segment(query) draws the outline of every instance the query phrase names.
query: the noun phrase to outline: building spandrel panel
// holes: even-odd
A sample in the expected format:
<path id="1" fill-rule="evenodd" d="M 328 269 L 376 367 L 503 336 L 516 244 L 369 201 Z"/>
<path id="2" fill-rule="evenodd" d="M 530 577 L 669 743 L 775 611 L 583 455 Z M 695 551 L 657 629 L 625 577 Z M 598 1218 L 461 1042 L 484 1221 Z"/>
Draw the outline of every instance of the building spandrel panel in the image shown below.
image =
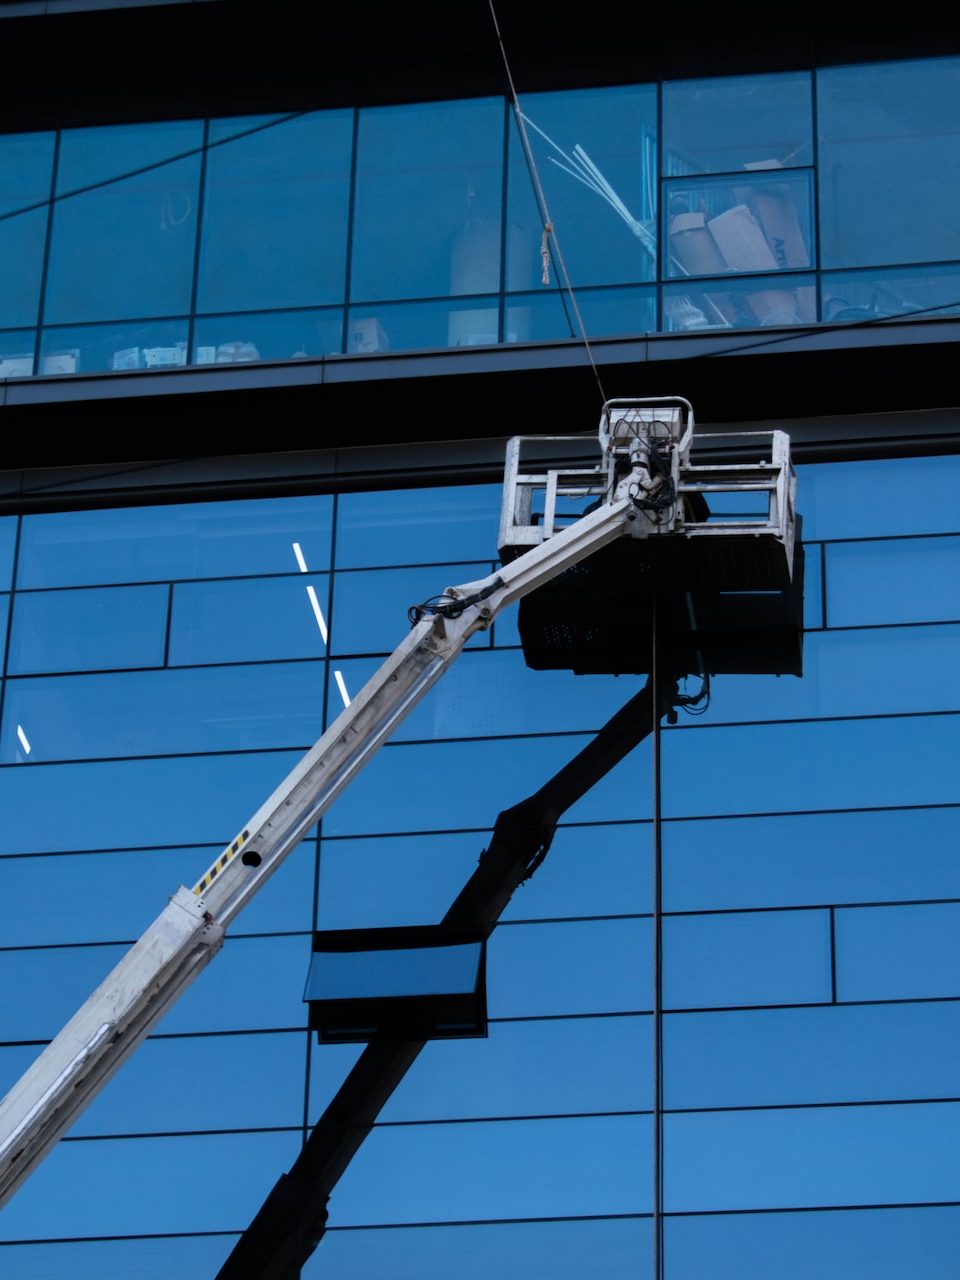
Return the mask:
<path id="1" fill-rule="evenodd" d="M 830 626 L 949 621 L 960 619 L 960 536 L 897 539 L 889 541 L 839 543 L 827 547 L 827 613 Z"/>
<path id="2" fill-rule="evenodd" d="M 794 1213 L 699 1215 L 666 1219 L 666 1248 L 668 1280 L 695 1275 L 700 1280 L 798 1280 L 900 1280 L 906 1274 L 918 1280 L 954 1280 L 957 1268 L 960 1207 L 914 1207 L 910 1208 Z"/>
<path id="3" fill-rule="evenodd" d="M 960 1059 L 960 1001 L 902 1003 L 674 1014 L 665 1021 L 664 1099 L 667 1109 L 738 1107 L 873 1102 L 952 1097 L 957 1093 L 957 1063 Z"/>
<path id="4" fill-rule="evenodd" d="M 9 674 L 159 666 L 163 664 L 169 593 L 162 586 L 31 592 L 20 592 L 15 599 L 8 659 Z M 43 753 L 50 758 L 49 746 Z"/>
<path id="5" fill-rule="evenodd" d="M 169 658 L 171 665 L 181 665 L 268 660 L 321 658 L 325 655 L 328 641 L 329 575 L 312 573 L 285 577 L 181 583 L 174 587 L 170 629 Z M 311 663 L 318 708 L 322 706 L 322 666 Z M 242 618 L 242 625 L 224 623 Z"/>
<path id="6" fill-rule="evenodd" d="M 224 1262 L 236 1239 L 228 1234 L 209 1236 L 160 1236 L 143 1238 L 100 1240 L 77 1240 L 35 1244 L 5 1245 L 0 1250 L 0 1265 L 5 1273 L 20 1280 L 61 1280 L 104 1280 L 104 1276 L 138 1276 L 148 1280 L 158 1280 L 175 1275 L 181 1280 L 209 1280 Z"/>
<path id="7" fill-rule="evenodd" d="M 907 457 L 858 461 L 856 466 L 843 462 L 803 466 L 798 473 L 805 537 L 813 539 L 869 538 L 922 533 L 956 533 L 960 526 L 960 456 Z M 882 501 L 879 496 L 903 493 L 924 493 L 924 502 Z M 904 415 L 905 430 L 922 427 L 924 415 Z"/>
<path id="8" fill-rule="evenodd" d="M 473 561 L 488 565 L 496 555 L 502 492 L 501 485 L 489 484 L 340 494 L 337 500 L 337 538 L 336 565 L 338 569 L 435 564 L 440 558 L 450 564 Z"/>
<path id="9" fill-rule="evenodd" d="M 407 610 L 440 595 L 446 588 L 485 577 L 492 571 L 492 561 L 410 568 L 338 572 L 334 577 L 331 636 L 331 652 L 335 654 L 389 654 L 403 639 L 411 628 Z M 468 642 L 469 647 L 489 647 L 489 634 L 481 631 Z M 367 677 L 358 677 L 351 683 L 357 689 Z M 377 668 L 371 664 L 367 669 L 371 673 Z"/>
<path id="10" fill-rule="evenodd" d="M 914 906 L 909 905 L 846 909 L 836 912 L 838 998 L 842 1000 L 871 1000 L 943 997 L 960 997 L 960 903 L 934 903 Z"/>
<path id="11" fill-rule="evenodd" d="M 578 307 L 588 339 L 632 335 L 656 331 L 656 289 L 637 287 L 628 288 L 579 289 L 576 295 Z M 576 315 L 566 294 L 544 288 L 542 292 L 507 295 L 504 340 L 508 343 L 541 342 L 582 338 Z"/>

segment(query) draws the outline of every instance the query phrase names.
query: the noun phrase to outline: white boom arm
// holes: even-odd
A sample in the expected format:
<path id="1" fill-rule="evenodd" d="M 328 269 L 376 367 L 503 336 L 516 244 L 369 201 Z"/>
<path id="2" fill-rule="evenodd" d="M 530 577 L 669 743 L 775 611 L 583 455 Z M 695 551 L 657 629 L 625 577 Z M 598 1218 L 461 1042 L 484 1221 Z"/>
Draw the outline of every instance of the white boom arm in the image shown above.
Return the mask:
<path id="1" fill-rule="evenodd" d="M 191 891 L 181 886 L 155 921 L 0 1102 L 0 1206 L 15 1191 L 222 945 L 224 930 L 454 660 L 474 633 L 487 628 L 504 608 L 616 539 L 630 526 L 643 537 L 646 522 L 627 490 L 636 477 L 628 473 L 602 506 L 485 579 L 446 590 L 435 615 L 422 618 L 351 703 L 247 823 Z"/>

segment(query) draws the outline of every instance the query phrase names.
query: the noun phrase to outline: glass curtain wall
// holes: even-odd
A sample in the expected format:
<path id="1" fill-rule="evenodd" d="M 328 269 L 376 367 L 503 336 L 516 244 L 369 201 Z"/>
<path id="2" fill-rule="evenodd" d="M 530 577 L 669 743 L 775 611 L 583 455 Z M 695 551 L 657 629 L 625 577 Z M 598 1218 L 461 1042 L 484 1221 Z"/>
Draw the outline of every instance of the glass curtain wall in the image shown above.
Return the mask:
<path id="1" fill-rule="evenodd" d="M 954 1170 L 960 1100 L 955 758 L 960 697 L 953 658 L 960 633 L 958 463 L 950 457 L 801 468 L 800 501 L 808 537 L 805 677 L 716 679 L 707 716 L 663 728 L 662 982 L 655 992 L 651 744 L 645 743 L 567 814 L 545 863 L 516 894 L 488 946 L 489 1038 L 429 1044 L 394 1095 L 331 1199 L 329 1231 L 304 1274 L 335 1268 L 352 1276 L 652 1276 L 654 1236 L 660 1233 L 667 1278 L 952 1276 L 960 1201 Z M 485 486 L 33 515 L 0 521 L 4 662 L 0 724 L 0 790 L 6 817 L 0 850 L 0 1091 L 8 1087 L 183 882 L 189 886 L 406 631 L 405 607 L 492 568 L 500 488 Z M 479 638 L 241 916 L 219 956 L 18 1194 L 0 1218 L 0 1270 L 12 1279 L 147 1274 L 211 1277 L 350 1068 L 357 1048 L 310 1044 L 301 1000 L 313 929 L 437 922 L 475 866 L 498 812 L 538 788 L 639 686 L 639 680 L 527 671 L 510 615 Z M 654 1135 L 663 1137 L 663 1216 L 654 1221 Z M 926 501 L 891 505 L 876 499 L 903 484 Z M 661 1043 L 662 1098 L 654 1090 L 654 1042 Z"/>

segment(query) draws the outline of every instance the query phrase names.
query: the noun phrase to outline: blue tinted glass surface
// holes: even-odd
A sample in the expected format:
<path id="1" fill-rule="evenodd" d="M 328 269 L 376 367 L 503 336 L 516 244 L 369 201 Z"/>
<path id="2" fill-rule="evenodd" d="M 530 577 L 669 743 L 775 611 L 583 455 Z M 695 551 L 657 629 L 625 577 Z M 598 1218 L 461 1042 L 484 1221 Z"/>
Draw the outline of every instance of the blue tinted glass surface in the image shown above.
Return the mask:
<path id="1" fill-rule="evenodd" d="M 798 473 L 798 509 L 803 513 L 805 538 L 875 537 L 914 533 L 954 533 L 960 526 L 960 456 L 935 456 L 859 461 L 855 463 L 835 463 L 800 467 Z M 876 494 L 904 484 L 910 491 L 924 493 L 925 501 L 921 503 L 877 503 Z"/>
<path id="2" fill-rule="evenodd" d="M 199 318 L 195 326 L 193 360 L 196 365 L 250 363 L 259 360 L 280 360 L 312 358 L 340 352 L 342 344 L 342 312 L 333 308 L 324 310 L 280 312 Z"/>
<path id="3" fill-rule="evenodd" d="M 953 265 L 823 274 L 821 283 L 823 320 L 831 323 L 872 321 L 890 317 L 915 315 L 924 318 L 948 317 L 960 313 L 960 270 Z"/>
<path id="4" fill-rule="evenodd" d="M 523 107 L 528 137 L 560 247 L 574 286 L 628 283 L 656 278 L 656 90 L 652 84 L 622 88 L 524 95 Z M 516 121 L 511 119 L 507 243 L 507 289 L 522 290 L 540 287 L 542 223 Z M 556 262 L 549 273 L 556 283 Z"/>
<path id="5" fill-rule="evenodd" d="M 161 370 L 182 367 L 187 361 L 188 319 L 184 318 L 168 321 L 128 321 L 122 324 L 101 324 L 68 328 L 58 327 L 43 330 L 38 372 L 45 376 L 111 371 Z"/>
<path id="6" fill-rule="evenodd" d="M 814 276 L 785 275 L 772 282 L 767 278 L 733 279 L 712 283 L 663 285 L 663 327 L 668 332 L 684 332 L 711 329 L 774 327 L 811 323 L 816 319 Z"/>
<path id="7" fill-rule="evenodd" d="M 360 110 L 359 121 L 351 296 L 360 300 L 490 293 L 500 287 L 500 225 L 504 104 L 499 98 Z"/>
<path id="8" fill-rule="evenodd" d="M 9 654 L 9 672 L 16 673 L 153 666 L 163 663 L 168 598 L 165 587 L 132 587 L 67 591 L 20 593 L 15 602 Z M 57 754 L 47 746 L 45 755 Z"/>
<path id="9" fill-rule="evenodd" d="M 583 290 L 577 292 L 577 301 L 588 338 L 652 332 L 656 327 L 656 298 L 654 289 L 624 289 Z M 545 290 L 542 294 L 515 295 L 507 301 L 505 342 L 535 342 L 581 338 L 580 329 L 569 302 L 557 292 Z"/>
<path id="10" fill-rule="evenodd" d="M 60 142 L 57 203 L 55 207 L 45 302 L 45 317 L 52 323 L 183 313 L 190 306 L 198 201 L 202 126 L 198 121 L 118 126 L 64 131 Z"/>
<path id="11" fill-rule="evenodd" d="M 810 165 L 813 161 L 812 138 L 811 83 L 808 73 L 794 73 L 664 82 L 663 90 L 664 174 L 670 174 L 726 172 Z"/>
<path id="12" fill-rule="evenodd" d="M 0 170 L 3 174 L 3 189 L 0 195 L 0 326 L 32 325 L 36 323 L 48 209 L 31 207 L 49 199 L 54 139 L 52 132 L 0 136 Z"/>
<path id="13" fill-rule="evenodd" d="M 111 1141 L 91 1140 L 61 1142 L 5 1209 L 0 1233 L 7 1240 L 137 1233 L 244 1229 L 276 1180 L 277 1172 L 290 1166 L 300 1147 L 300 1133 L 241 1134 Z"/>
<path id="14" fill-rule="evenodd" d="M 821 225 L 824 265 L 832 267 L 882 265 L 887 263 L 943 260 L 960 257 L 960 231 L 942 192 L 953 189 L 960 172 L 960 60 L 953 58 L 824 69 L 818 73 L 818 92 Z M 890 182 L 892 168 L 897 181 Z"/>
<path id="15" fill-rule="evenodd" d="M 472 991 L 476 985 L 480 956 L 480 944 L 461 944 L 432 948 L 426 947 L 386 949 L 381 951 L 322 952 L 312 956 L 304 996 L 306 1001 L 389 996 L 418 996 L 450 992 Z"/>
<path id="16" fill-rule="evenodd" d="M 919 1104 L 903 1105 L 671 1115 L 665 1118 L 665 1206 L 668 1211 L 933 1202 L 948 1200 L 955 1196 L 955 1155 L 960 1134 L 960 1104 Z"/>
<path id="17" fill-rule="evenodd" d="M 649 1211 L 650 1185 L 649 1118 L 595 1118 L 415 1126 L 376 1129 L 365 1142 L 338 1185 L 330 1201 L 330 1224 L 448 1221 Z"/>
<path id="18" fill-rule="evenodd" d="M 343 295 L 353 113 L 347 110 L 305 113 L 292 119 L 248 118 L 221 122 L 218 136 L 208 152 L 203 233 L 198 286 L 198 307 L 202 310 L 232 310 L 311 305 L 339 301 Z"/>
<path id="19" fill-rule="evenodd" d="M 181 1280 L 206 1280 L 222 1265 L 234 1243 L 234 1236 L 215 1235 L 208 1237 L 176 1237 L 82 1241 L 4 1246 L 0 1256 L 0 1266 L 20 1280 L 47 1280 L 52 1276 L 70 1276 L 71 1280 L 101 1280 L 108 1275 L 176 1275 Z"/>
<path id="20" fill-rule="evenodd" d="M 394 1280 L 442 1280 L 454 1271 L 460 1280 L 485 1280 L 494 1273 L 502 1280 L 567 1280 L 592 1274 L 602 1264 L 605 1280 L 644 1280 L 651 1275 L 652 1239 L 650 1219 L 588 1220 L 487 1224 L 441 1227 L 329 1230 L 303 1272 L 304 1280 L 318 1280 L 330 1273 L 349 1274 L 352 1280 L 380 1280 L 387 1271 Z"/>
<path id="21" fill-rule="evenodd" d="M 20 331 L 11 331 L 0 334 L 0 378 L 18 378 L 32 376 L 34 368 L 35 334 L 33 330 L 22 330 Z"/>
<path id="22" fill-rule="evenodd" d="M 859 1102 L 948 1097 L 956 1093 L 956 1064 L 960 1050 L 960 1003 L 926 1002 L 917 1004 L 863 1005 L 671 1015 L 665 1022 L 665 1105 L 669 1108 L 728 1107 L 827 1102 Z"/>
<path id="23" fill-rule="evenodd" d="M 333 619 L 331 650 L 335 653 L 390 653 L 410 629 L 408 608 L 437 596 L 450 586 L 475 580 L 489 572 L 489 565 L 485 563 L 434 566 L 412 569 L 337 573 L 334 580 Z M 472 640 L 472 644 L 489 644 L 489 638 L 482 632 Z M 358 674 L 352 682 L 356 687 L 367 678 Z"/>
<path id="24" fill-rule="evenodd" d="M 664 902 L 668 911 L 902 900 L 960 896 L 960 862 L 954 855 L 960 833 L 960 809 L 947 807 L 915 810 L 786 815 L 778 817 L 666 823 L 664 829 Z"/>
<path id="25" fill-rule="evenodd" d="M 266 573 L 290 573 L 298 571 L 294 543 L 300 546 L 306 564 L 313 570 L 329 567 L 332 500 L 324 495 L 292 499 L 191 504 L 35 515 L 24 518 L 19 583 L 21 587 L 87 584 Z"/>
<path id="26" fill-rule="evenodd" d="M 438 547 L 448 564 L 476 560 L 479 574 L 496 554 L 502 487 L 494 484 L 342 494 L 338 499 L 337 568 L 353 568 L 411 564 L 432 564 L 439 560 Z"/>
<path id="27" fill-rule="evenodd" d="M 664 922 L 664 1002 L 669 1007 L 698 1007 L 812 1002 L 831 998 L 829 915 L 825 912 L 808 911 L 674 917 Z"/>
<path id="28" fill-rule="evenodd" d="M 327 575 L 311 574 L 277 578 L 178 584 L 174 590 L 170 640 L 170 663 L 175 664 L 242 662 L 261 659 L 318 658 L 325 653 L 328 604 Z M 319 667 L 311 666 L 318 705 L 322 704 L 322 678 Z"/>
<path id="29" fill-rule="evenodd" d="M 348 320 L 346 350 L 348 354 L 359 355 L 418 349 L 489 346 L 499 342 L 499 318 L 498 301 L 494 296 L 476 299 L 466 298 L 455 303 L 435 302 L 365 305 L 351 309 Z"/>
<path id="30" fill-rule="evenodd" d="M 702 1280 L 765 1280 L 774 1275 L 780 1280 L 807 1280 L 814 1275 L 822 1280 L 898 1280 L 907 1274 L 919 1280 L 952 1280 L 956 1273 L 956 1242 L 960 1219 L 960 1209 L 950 1207 L 808 1213 L 687 1217 L 666 1222 L 666 1246 L 670 1276 L 695 1276 Z"/>
<path id="31" fill-rule="evenodd" d="M 4 762 L 18 759 L 23 747 L 16 730 L 19 724 L 28 733 L 32 760 L 59 760 L 169 753 L 307 746 L 320 735 L 322 709 L 322 675 L 315 663 L 271 664 L 206 670 L 167 670 L 97 676 L 11 680 L 7 689 L 0 749 Z"/>
<path id="32" fill-rule="evenodd" d="M 960 536 L 840 544 L 827 547 L 827 607 L 829 624 L 834 626 L 879 623 L 950 620 L 960 618 Z"/>
<path id="33" fill-rule="evenodd" d="M 960 904 L 932 904 L 920 906 L 883 907 L 845 910 L 837 913 L 837 985 L 839 999 L 885 999 L 954 996 L 960 995 Z"/>

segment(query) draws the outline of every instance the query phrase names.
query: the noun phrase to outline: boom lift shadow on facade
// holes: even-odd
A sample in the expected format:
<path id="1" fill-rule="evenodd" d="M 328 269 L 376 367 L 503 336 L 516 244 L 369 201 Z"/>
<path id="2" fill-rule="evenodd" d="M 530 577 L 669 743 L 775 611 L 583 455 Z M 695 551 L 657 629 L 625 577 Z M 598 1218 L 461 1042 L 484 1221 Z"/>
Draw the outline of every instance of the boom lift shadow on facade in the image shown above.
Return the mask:
<path id="1" fill-rule="evenodd" d="M 0 1205 L 11 1196 L 221 947 L 227 927 L 460 653 L 472 635 L 488 628 L 506 605 L 522 600 L 520 627 L 525 656 L 532 667 L 567 667 L 575 671 L 650 672 L 650 612 L 656 603 L 658 650 L 669 654 L 668 680 L 733 671 L 800 674 L 802 568 L 788 439 L 781 431 L 743 435 L 736 442 L 756 455 L 751 463 L 699 464 L 692 455 L 693 413 L 687 400 L 672 398 L 608 402 L 601 413 L 599 461 L 583 462 L 584 439 L 531 437 L 510 442 L 500 539 L 503 568 L 483 579 L 451 588 L 413 611 L 413 629 L 190 891 L 182 886 L 154 922 L 0 1102 Z M 544 466 L 543 457 L 572 450 L 578 461 Z M 489 928 L 510 895 L 495 909 L 488 904 L 479 923 Z M 725 493 L 733 502 L 730 513 L 708 502 Z M 467 898 L 478 911 L 475 887 Z"/>

